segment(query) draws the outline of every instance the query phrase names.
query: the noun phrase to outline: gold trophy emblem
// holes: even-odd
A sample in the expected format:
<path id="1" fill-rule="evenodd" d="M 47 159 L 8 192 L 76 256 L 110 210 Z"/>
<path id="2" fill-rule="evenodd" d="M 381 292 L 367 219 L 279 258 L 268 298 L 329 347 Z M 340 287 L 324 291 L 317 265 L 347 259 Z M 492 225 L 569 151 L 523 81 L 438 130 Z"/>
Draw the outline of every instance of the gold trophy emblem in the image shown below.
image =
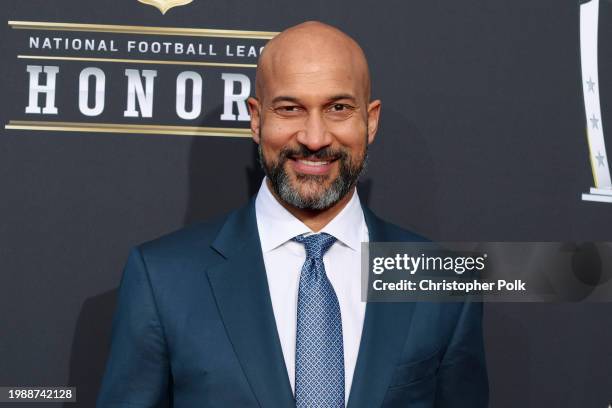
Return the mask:
<path id="1" fill-rule="evenodd" d="M 194 0 L 137 0 L 141 3 L 153 6 L 160 10 L 161 13 L 164 14 L 170 9 L 174 7 L 186 5 L 192 2 Z"/>

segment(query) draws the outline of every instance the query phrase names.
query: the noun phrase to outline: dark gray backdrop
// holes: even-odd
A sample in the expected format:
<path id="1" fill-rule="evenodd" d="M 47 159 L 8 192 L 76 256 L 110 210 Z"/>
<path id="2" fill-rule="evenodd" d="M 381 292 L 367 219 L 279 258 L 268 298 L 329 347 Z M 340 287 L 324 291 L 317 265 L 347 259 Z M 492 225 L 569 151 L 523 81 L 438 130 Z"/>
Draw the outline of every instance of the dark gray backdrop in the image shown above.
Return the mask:
<path id="1" fill-rule="evenodd" d="M 339 26 L 362 43 L 372 66 L 374 96 L 383 99 L 382 123 L 360 191 L 363 199 L 382 217 L 438 240 L 612 240 L 612 205 L 580 202 L 580 194 L 592 186 L 581 96 L 578 50 L 578 0 L 478 0 L 253 2 L 230 0 L 199 0 L 161 15 L 157 10 L 130 0 L 5 1 L 2 6 L 0 21 L 21 20 L 239 29 L 275 31 L 311 18 Z M 1 129 L 0 142 L 0 385 L 77 385 L 81 407 L 92 407 L 103 369 L 116 288 L 130 246 L 243 204 L 256 190 L 261 178 L 252 142 L 246 139 L 12 131 Z M 612 398 L 612 308 L 611 304 L 495 304 L 486 306 L 486 337 L 493 407 L 605 407 Z M 26 74 L 7 24 L 1 30 L 1 68 L 0 123 L 5 124 L 27 104 Z M 601 36 L 604 45 L 601 66 L 604 117 L 612 91 L 612 46 L 612 2 L 603 0 Z"/>

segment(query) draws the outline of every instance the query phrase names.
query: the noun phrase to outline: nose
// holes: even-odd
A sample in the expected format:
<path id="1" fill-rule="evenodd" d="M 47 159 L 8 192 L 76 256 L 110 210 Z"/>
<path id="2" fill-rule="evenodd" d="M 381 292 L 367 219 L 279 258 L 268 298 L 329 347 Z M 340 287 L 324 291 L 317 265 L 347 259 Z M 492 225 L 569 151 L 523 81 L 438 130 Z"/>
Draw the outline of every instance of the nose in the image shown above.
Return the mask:
<path id="1" fill-rule="evenodd" d="M 332 137 L 323 118 L 319 112 L 311 112 L 308 116 L 304 124 L 304 128 L 297 133 L 297 141 L 312 151 L 317 151 L 332 144 Z"/>

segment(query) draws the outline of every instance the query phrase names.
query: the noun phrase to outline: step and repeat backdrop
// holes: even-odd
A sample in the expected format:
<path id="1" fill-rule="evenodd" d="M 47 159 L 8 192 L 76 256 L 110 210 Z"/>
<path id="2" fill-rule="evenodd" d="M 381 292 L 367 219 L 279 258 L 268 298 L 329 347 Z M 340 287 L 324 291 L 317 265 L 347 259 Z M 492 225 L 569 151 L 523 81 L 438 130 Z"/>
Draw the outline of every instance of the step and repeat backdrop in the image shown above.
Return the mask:
<path id="1" fill-rule="evenodd" d="M 357 188 L 363 201 L 382 217 L 438 241 L 612 241 L 612 199 L 606 144 L 612 142 L 612 0 L 368 1 L 251 2 L 231 0 L 5 0 L 1 7 L 0 71 L 0 386 L 76 386 L 79 401 L 65 406 L 93 407 L 104 368 L 117 290 L 127 253 L 132 246 L 240 206 L 258 190 L 262 175 L 248 127 L 245 99 L 253 93 L 256 62 L 266 41 L 287 27 L 313 18 L 336 26 L 354 37 L 367 53 L 373 77 L 373 96 L 383 102 L 380 132 L 371 150 L 368 170 Z M 612 399 L 612 305 L 608 303 L 495 304 L 485 306 L 485 330 L 492 407 L 605 407 Z"/>

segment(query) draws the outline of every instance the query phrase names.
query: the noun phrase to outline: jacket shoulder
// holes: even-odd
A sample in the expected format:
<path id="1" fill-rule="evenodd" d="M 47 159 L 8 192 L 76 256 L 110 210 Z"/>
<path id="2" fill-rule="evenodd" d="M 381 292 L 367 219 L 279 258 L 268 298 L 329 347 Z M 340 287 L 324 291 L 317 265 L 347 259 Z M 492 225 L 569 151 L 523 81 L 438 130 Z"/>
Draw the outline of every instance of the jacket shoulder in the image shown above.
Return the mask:
<path id="1" fill-rule="evenodd" d="M 387 233 L 388 233 L 390 237 L 399 242 L 429 242 L 431 240 L 417 233 L 404 228 L 398 225 L 383 221 L 387 229 Z"/>
<path id="2" fill-rule="evenodd" d="M 208 253 L 213 251 L 211 248 L 211 244 L 231 213 L 231 212 L 206 221 L 200 222 L 190 225 L 184 227 L 147 242 L 141 244 L 137 247 L 140 251 L 145 259 L 180 259 L 187 260 L 195 257 L 200 258 Z"/>
<path id="3" fill-rule="evenodd" d="M 370 237 L 372 241 L 393 242 L 430 242 L 431 240 L 415 232 L 406 229 L 400 226 L 384 220 L 374 213 L 370 208 L 364 206 L 362 207 L 368 228 L 370 232 Z"/>

